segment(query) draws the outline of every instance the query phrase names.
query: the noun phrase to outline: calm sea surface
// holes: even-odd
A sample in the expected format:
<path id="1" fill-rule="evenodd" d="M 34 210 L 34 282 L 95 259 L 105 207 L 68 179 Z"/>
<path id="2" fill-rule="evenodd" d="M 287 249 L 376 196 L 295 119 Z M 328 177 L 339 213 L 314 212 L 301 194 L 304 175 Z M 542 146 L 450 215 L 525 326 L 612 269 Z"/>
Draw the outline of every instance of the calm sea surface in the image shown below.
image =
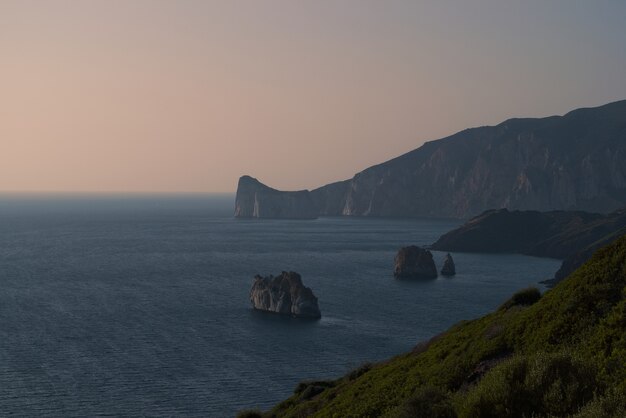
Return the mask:
<path id="1" fill-rule="evenodd" d="M 514 291 L 551 276 L 560 263 L 554 260 L 512 255 L 454 254 L 458 276 L 418 282 L 394 281 L 391 272 L 396 249 L 407 244 L 432 244 L 439 236 L 460 223 L 456 221 L 325 218 L 311 221 L 262 220 L 233 220 L 233 196 L 124 196 L 90 197 L 0 196 L 0 415 L 91 416 L 95 415 L 231 417 L 242 408 L 265 408 L 290 395 L 297 382 L 306 379 L 334 378 L 366 361 L 377 361 L 410 349 L 418 342 L 442 331 L 459 320 L 474 318 L 495 308 Z M 319 298 L 323 319 L 314 323 L 253 312 L 247 298 L 254 274 L 276 274 L 283 270 L 297 270 Z M 445 254 L 434 252 L 439 268 Z"/>

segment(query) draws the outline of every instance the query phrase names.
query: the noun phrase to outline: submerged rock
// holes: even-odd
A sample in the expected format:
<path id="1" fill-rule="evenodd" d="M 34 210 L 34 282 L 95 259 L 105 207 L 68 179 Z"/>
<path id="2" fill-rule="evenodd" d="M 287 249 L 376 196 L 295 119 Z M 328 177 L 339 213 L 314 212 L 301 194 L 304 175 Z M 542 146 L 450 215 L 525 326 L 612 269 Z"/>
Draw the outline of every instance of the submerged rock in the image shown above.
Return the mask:
<path id="1" fill-rule="evenodd" d="M 443 265 L 441 270 L 441 274 L 445 276 L 451 276 L 455 275 L 456 271 L 455 270 L 455 264 L 452 257 L 450 253 L 447 253 L 446 257 L 444 259 Z"/>
<path id="2" fill-rule="evenodd" d="M 250 293 L 250 300 L 254 309 L 297 317 L 310 318 L 321 318 L 321 313 L 318 306 L 318 300 L 310 288 L 304 286 L 300 275 L 295 272 L 283 272 L 274 278 L 272 275 L 265 277 L 256 274 Z"/>
<path id="3" fill-rule="evenodd" d="M 433 258 L 432 253 L 428 250 L 415 246 L 408 246 L 400 249 L 395 258 L 394 277 L 399 278 L 409 278 L 426 279 L 437 278 L 437 270 Z"/>

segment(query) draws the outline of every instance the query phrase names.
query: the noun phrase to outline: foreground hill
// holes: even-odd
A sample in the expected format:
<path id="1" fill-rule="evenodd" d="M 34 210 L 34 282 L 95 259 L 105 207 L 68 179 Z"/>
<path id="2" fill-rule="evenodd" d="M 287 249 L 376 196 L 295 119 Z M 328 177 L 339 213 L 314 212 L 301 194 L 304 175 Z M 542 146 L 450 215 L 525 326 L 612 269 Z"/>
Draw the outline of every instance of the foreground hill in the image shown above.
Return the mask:
<path id="1" fill-rule="evenodd" d="M 468 218 L 491 208 L 528 209 L 544 211 L 555 210 L 578 210 L 607 213 L 626 205 L 626 135 L 626 101 L 619 101 L 599 107 L 574 110 L 566 115 L 543 118 L 510 119 L 498 125 L 467 129 L 446 138 L 426 143 L 416 150 L 356 174 L 352 179 L 335 183 L 307 192 L 313 202 L 313 210 L 318 215 L 429 217 L 445 217 Z M 238 193 L 242 201 L 253 202 L 255 190 L 249 189 L 244 193 Z M 280 213 L 281 201 L 264 201 L 274 208 L 268 212 L 273 215 Z M 239 206 L 239 216 L 253 216 L 254 208 Z M 290 210 L 284 212 L 294 215 Z"/>
<path id="2" fill-rule="evenodd" d="M 443 235 L 432 245 L 432 249 L 443 251 L 482 252 L 511 252 L 543 257 L 550 257 L 565 260 L 555 276 L 555 281 L 561 280 L 580 266 L 599 248 L 626 234 L 626 207 L 606 215 L 571 211 L 553 211 L 549 212 L 527 211 L 490 210 L 470 220 L 463 225 Z"/>
<path id="3" fill-rule="evenodd" d="M 542 297 L 535 288 L 519 292 L 494 312 L 476 320 L 461 322 L 444 333 L 416 346 L 413 351 L 378 364 L 364 366 L 337 380 L 301 383 L 296 389 L 294 395 L 263 415 L 269 417 L 410 417 L 516 417 L 529 416 L 626 417 L 626 236 L 595 252 L 591 260 Z M 241 415 L 255 416 L 254 412 Z"/>

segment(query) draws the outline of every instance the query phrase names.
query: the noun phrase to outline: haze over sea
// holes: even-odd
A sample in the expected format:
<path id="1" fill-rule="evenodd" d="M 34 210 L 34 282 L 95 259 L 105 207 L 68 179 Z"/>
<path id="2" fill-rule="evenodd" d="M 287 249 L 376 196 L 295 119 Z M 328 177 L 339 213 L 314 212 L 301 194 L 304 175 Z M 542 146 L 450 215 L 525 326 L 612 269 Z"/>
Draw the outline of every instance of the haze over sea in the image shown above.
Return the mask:
<path id="1" fill-rule="evenodd" d="M 460 320 L 474 318 L 495 308 L 515 291 L 553 275 L 559 261 L 516 255 L 453 254 L 457 267 L 456 277 L 411 282 L 392 279 L 393 258 L 398 248 L 408 244 L 427 245 L 461 222 L 456 220 L 329 218 L 306 221 L 233 219 L 233 195 L 70 196 L 0 195 L 0 414 L 80 416 L 103 414 L 134 416 L 233 416 L 239 408 L 267 408 L 289 395 L 300 380 L 335 378 L 363 362 L 381 360 L 408 350 Z M 251 311 L 248 294 L 254 274 L 276 274 L 283 270 L 297 270 L 319 298 L 322 320 L 304 321 Z M 440 269 L 444 253 L 433 253 Z"/>

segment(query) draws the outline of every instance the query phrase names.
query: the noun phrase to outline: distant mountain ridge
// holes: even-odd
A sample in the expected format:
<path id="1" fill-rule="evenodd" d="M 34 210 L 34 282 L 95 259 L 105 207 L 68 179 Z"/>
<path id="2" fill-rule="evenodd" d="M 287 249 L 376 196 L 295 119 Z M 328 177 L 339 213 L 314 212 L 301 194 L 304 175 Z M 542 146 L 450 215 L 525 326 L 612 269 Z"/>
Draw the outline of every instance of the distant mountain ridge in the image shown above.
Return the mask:
<path id="1" fill-rule="evenodd" d="M 356 174 L 352 179 L 334 183 L 309 191 L 301 191 L 301 202 L 310 200 L 315 215 L 338 216 L 439 217 L 468 218 L 489 209 L 504 208 L 515 210 L 578 210 L 607 213 L 626 205 L 626 99 L 599 107 L 578 109 L 564 115 L 541 118 L 510 119 L 498 125 L 467 129 L 445 138 L 429 142 L 410 152 Z M 248 188 L 237 192 L 239 202 L 237 216 L 246 217 L 253 212 L 248 206 L 255 191 Z M 282 210 L 281 193 L 294 193 L 276 191 L 276 201 L 264 200 L 271 207 L 270 217 L 282 217 L 282 211 L 293 215 L 291 210 Z"/>

